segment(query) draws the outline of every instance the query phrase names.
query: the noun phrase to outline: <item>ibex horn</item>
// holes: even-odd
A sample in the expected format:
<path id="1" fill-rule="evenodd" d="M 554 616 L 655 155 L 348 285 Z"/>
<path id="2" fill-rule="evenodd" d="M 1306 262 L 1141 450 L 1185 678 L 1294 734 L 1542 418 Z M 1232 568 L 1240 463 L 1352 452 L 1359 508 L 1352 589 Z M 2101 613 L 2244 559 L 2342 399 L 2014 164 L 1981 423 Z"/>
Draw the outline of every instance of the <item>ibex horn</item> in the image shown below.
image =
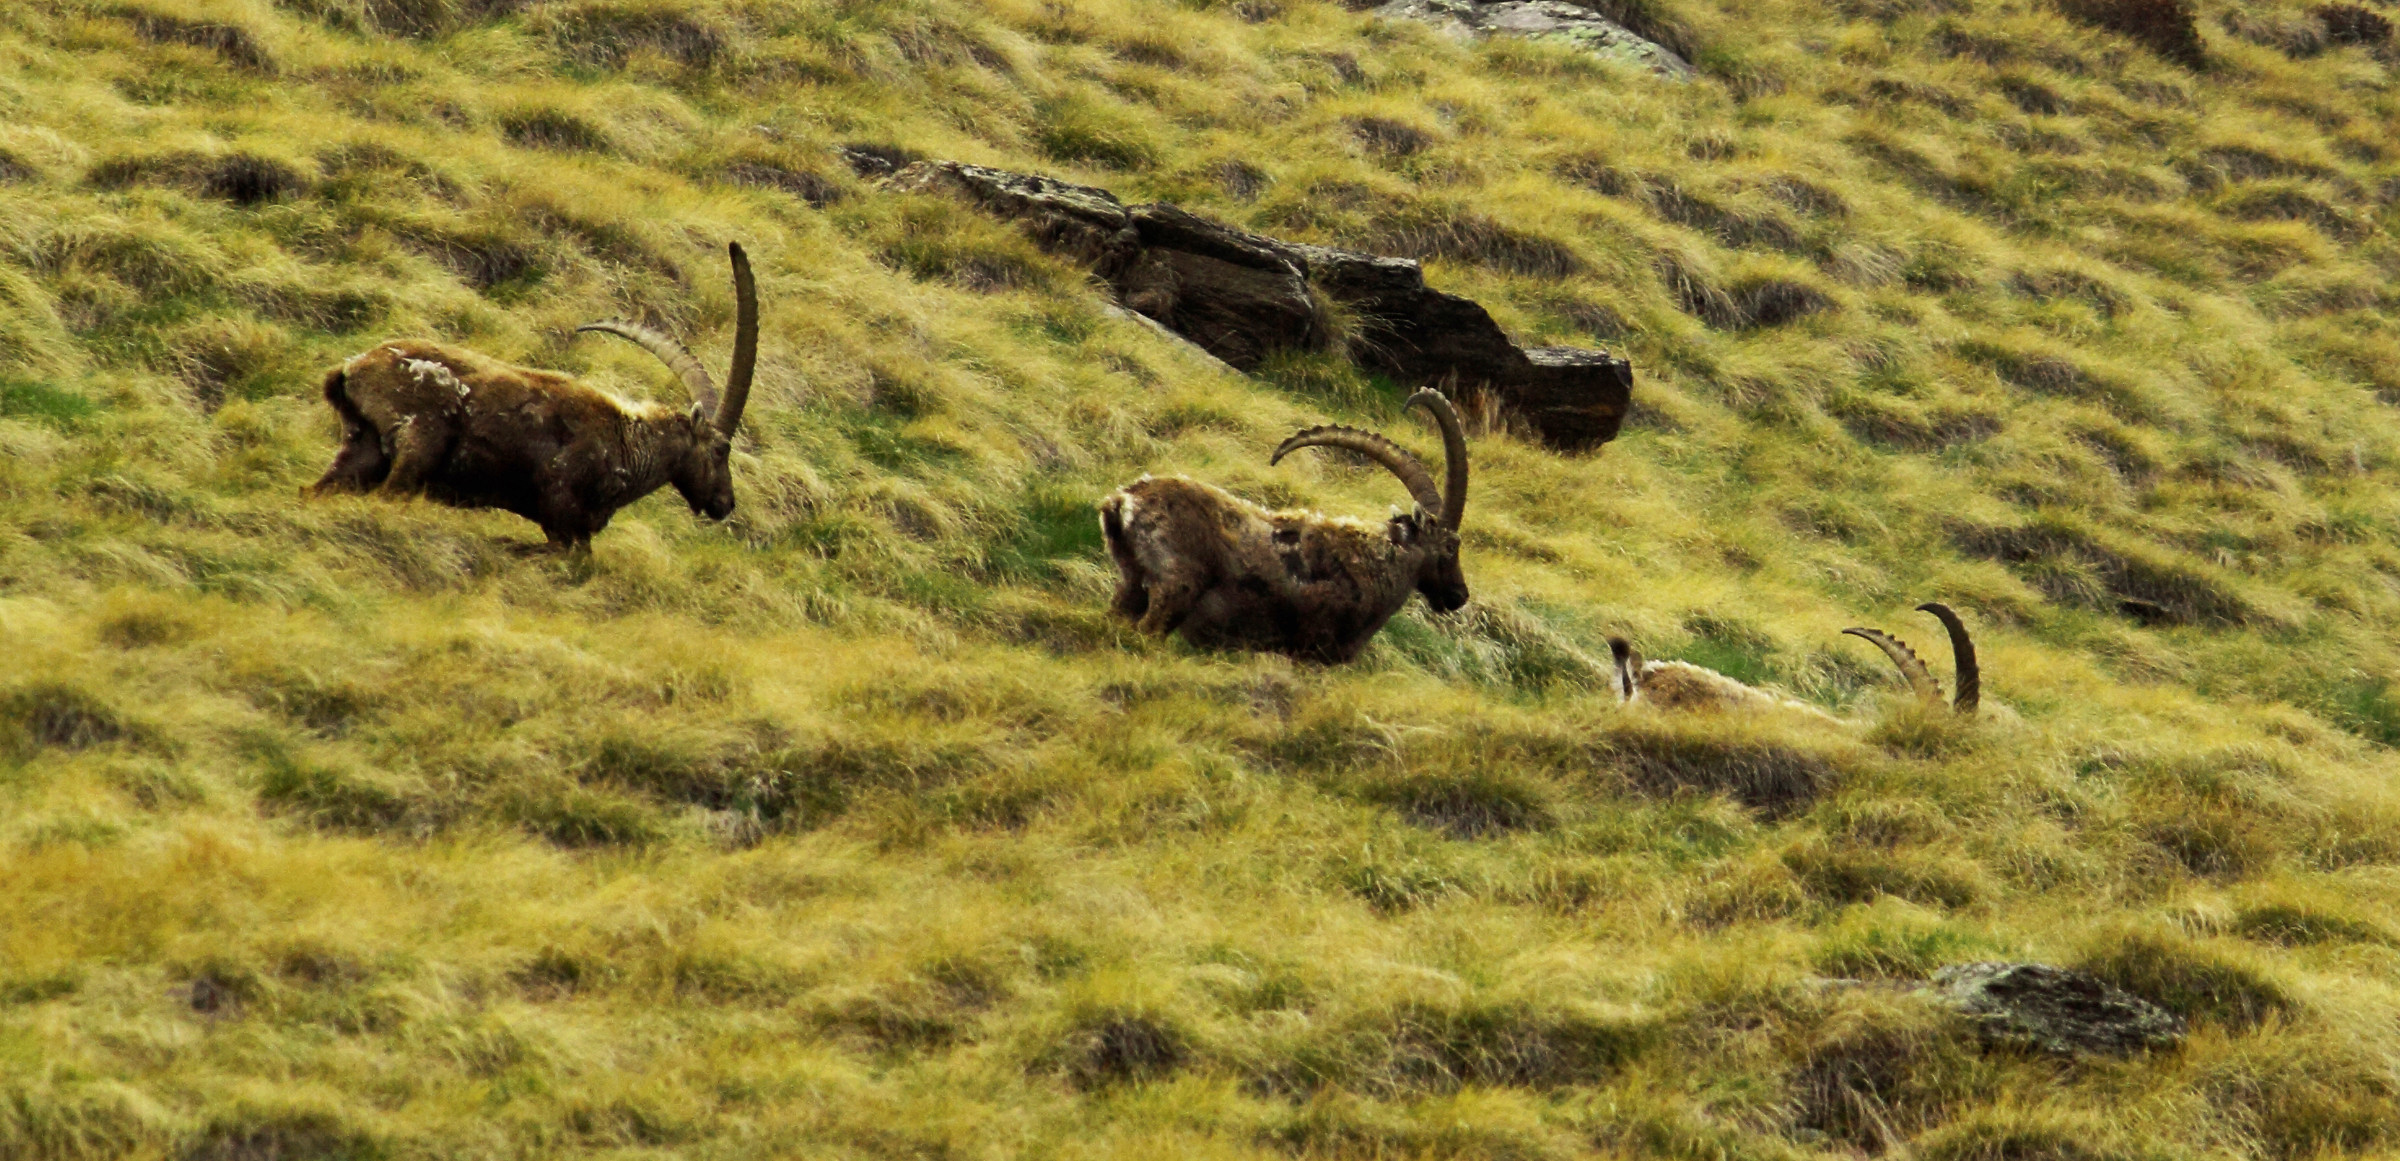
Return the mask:
<path id="1" fill-rule="evenodd" d="M 734 433 L 742 416 L 753 379 L 758 333 L 758 308 L 754 277 L 744 249 L 737 241 L 728 245 L 737 297 L 737 325 L 734 348 L 724 398 L 715 415 L 716 427 L 729 438 Z"/>
<path id="2" fill-rule="evenodd" d="M 1459 527 L 1466 500 L 1469 475 L 1468 459 L 1463 429 L 1454 405 L 1440 392 L 1429 387 L 1415 392 L 1406 403 L 1411 406 L 1424 406 L 1433 416 L 1443 436 L 1446 479 L 1440 512 L 1441 523 L 1454 531 Z"/>
<path id="3" fill-rule="evenodd" d="M 706 412 L 715 413 L 719 405 L 716 391 L 707 372 L 695 356 L 679 342 L 667 334 L 642 324 L 623 319 L 610 319 L 585 324 L 576 328 L 577 332 L 594 332 L 611 334 L 635 343 L 656 356 L 683 382 L 691 398 Z"/>
<path id="4" fill-rule="evenodd" d="M 1964 715 L 1974 714 L 1979 706 L 1980 690 L 1980 669 L 1974 646 L 1967 629 L 1956 613 L 1947 605 L 1937 602 L 1927 602 L 1917 607 L 1919 611 L 1930 613 L 1942 622 L 1949 636 L 1953 650 L 1956 690 L 1953 706 L 1955 712 Z"/>
<path id="5" fill-rule="evenodd" d="M 1943 700 L 1940 687 L 1923 662 L 1908 646 L 1879 630 L 1861 627 L 1842 629 L 1843 634 L 1860 637 L 1879 648 L 1894 662 L 1917 695 L 1937 705 Z"/>
<path id="6" fill-rule="evenodd" d="M 1340 425 L 1320 425 L 1300 430 L 1279 445 L 1270 457 L 1270 465 L 1278 464 L 1285 455 L 1300 448 L 1315 446 L 1340 448 L 1351 451 L 1378 462 L 1398 477 L 1420 507 L 1430 512 L 1439 512 L 1443 501 L 1430 473 L 1414 455 L 1379 434 Z"/>

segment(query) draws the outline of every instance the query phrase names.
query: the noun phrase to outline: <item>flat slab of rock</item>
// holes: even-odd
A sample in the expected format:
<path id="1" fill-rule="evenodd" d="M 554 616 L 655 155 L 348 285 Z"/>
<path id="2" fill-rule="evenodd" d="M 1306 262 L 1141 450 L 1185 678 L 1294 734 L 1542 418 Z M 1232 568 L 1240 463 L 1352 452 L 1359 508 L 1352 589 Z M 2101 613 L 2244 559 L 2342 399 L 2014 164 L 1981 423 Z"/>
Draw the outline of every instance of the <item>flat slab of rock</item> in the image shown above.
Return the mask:
<path id="1" fill-rule="evenodd" d="M 1472 300 L 1431 288 L 1415 260 L 1277 240 L 1218 223 L 1163 202 L 1127 208 L 1107 190 L 957 162 L 919 161 L 900 170 L 886 181 L 892 190 L 943 194 L 1015 223 L 1041 248 L 1087 265 L 1108 283 L 1120 303 L 1237 369 L 1253 370 L 1278 350 L 1325 350 L 1334 330 L 1314 289 L 1364 320 L 1347 353 L 1355 362 L 1409 383 L 1437 386 L 1456 396 L 1482 390 L 1526 421 L 1546 444 L 1564 450 L 1588 449 L 1614 439 L 1631 404 L 1631 364 L 1601 350 L 1520 347 Z"/>
<path id="2" fill-rule="evenodd" d="M 1373 14 L 1388 19 L 1407 19 L 1430 24 L 1459 40 L 1472 40 L 1494 35 L 1557 41 L 1601 58 L 1641 68 L 1667 80 L 1688 80 L 1695 74 L 1691 65 L 1676 53 L 1587 8 L 1555 0 L 1394 0 L 1375 9 Z"/>
<path id="3" fill-rule="evenodd" d="M 2127 1053 L 2176 1047 L 2186 1034 L 2186 1023 L 2178 1016 L 2084 972 L 2042 964 L 1981 962 L 1947 966 L 1936 973 L 1926 994 L 1968 1017 L 1987 1041 L 2062 1055 Z"/>

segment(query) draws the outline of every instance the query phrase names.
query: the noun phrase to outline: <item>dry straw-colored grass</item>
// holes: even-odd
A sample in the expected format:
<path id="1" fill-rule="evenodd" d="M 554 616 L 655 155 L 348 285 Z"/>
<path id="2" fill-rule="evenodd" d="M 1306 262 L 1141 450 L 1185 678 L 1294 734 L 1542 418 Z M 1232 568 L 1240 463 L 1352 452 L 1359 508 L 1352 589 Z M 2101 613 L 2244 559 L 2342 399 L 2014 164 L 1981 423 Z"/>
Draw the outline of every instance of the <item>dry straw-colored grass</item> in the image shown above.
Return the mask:
<path id="1" fill-rule="evenodd" d="M 2392 49 L 2308 4 L 2203 2 L 2170 59 L 2122 36 L 2173 3 L 1634 0 L 1600 6 L 1688 52 L 1704 77 L 1674 86 L 1535 44 L 1459 45 L 1310 0 L 277 0 L 37 0 L 0 9 L 0 1109 L 0 1157 L 826 1156 L 2291 1158 L 2388 1153 L 2400 1118 L 2400 841 L 2396 371 Z M 1034 169 L 1302 239 L 1407 252 L 1532 341 L 1616 344 L 1639 368 L 1638 413 L 1604 453 L 1562 459 L 1487 413 L 1476 432 L 1468 616 L 1402 615 L 1360 664 L 1333 672 L 1140 640 L 1110 618 L 1092 501 L 1140 471 L 1187 471 L 1260 499 L 1370 515 L 1400 497 L 1385 477 L 1331 459 L 1264 465 L 1276 437 L 1327 417 L 1432 442 L 1397 410 L 1402 389 L 1313 354 L 1237 379 L 1107 313 L 1085 275 L 953 204 L 881 193 L 853 167 L 923 155 Z M 646 317 L 721 353 L 734 311 L 716 256 L 729 236 L 756 254 L 768 313 L 731 522 L 702 527 L 665 494 L 627 511 L 586 559 L 530 557 L 522 521 L 413 503 L 296 500 L 333 448 L 320 370 L 385 335 L 437 335 L 642 396 L 666 389 L 640 354 L 570 332 L 601 315 Z M 2089 967 L 2195 1022 L 2179 1053 L 2077 1066 L 1987 1052 L 1904 989 L 1946 962 L 2019 956 Z M 1599 662 L 1610 633 L 1812 701 L 1839 716 L 1664 717 L 1616 709 Z M 1966 725 L 1906 705 L 1851 623 L 1939 639 L 1909 607 L 1939 596 L 1980 628 L 1988 714 Z"/>

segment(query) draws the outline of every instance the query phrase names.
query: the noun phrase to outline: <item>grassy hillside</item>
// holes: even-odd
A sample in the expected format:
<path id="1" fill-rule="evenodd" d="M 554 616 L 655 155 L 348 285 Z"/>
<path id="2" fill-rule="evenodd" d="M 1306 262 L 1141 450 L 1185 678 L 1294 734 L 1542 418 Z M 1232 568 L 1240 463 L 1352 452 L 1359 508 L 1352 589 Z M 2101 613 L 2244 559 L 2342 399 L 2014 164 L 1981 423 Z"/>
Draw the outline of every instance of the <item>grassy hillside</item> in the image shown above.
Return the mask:
<path id="1" fill-rule="evenodd" d="M 0 1158 L 659 1157 L 2297 1158 L 2400 1150 L 2400 642 L 2400 330 L 2390 318 L 2400 260 L 2400 57 L 2330 41 L 2306 4 L 2202 0 L 2197 68 L 2022 0 L 1618 0 L 1615 11 L 1692 56 L 1704 78 L 1681 86 L 1524 43 L 1464 47 L 1312 0 L 29 0 L 0 9 Z M 1188 472 L 1261 500 L 1372 516 L 1402 497 L 1388 476 L 1328 458 L 1263 463 L 1291 427 L 1333 418 L 1436 447 L 1390 385 L 1313 355 L 1239 379 L 1109 314 L 1085 276 L 963 209 L 858 183 L 830 151 L 847 142 L 1050 173 L 1289 237 L 1411 254 L 1531 341 L 1612 345 L 1638 367 L 1636 418 L 1601 454 L 1565 459 L 1495 428 L 1475 438 L 1465 615 L 1404 614 L 1359 664 L 1332 671 L 1141 640 L 1111 620 L 1092 502 L 1143 471 Z M 530 523 L 414 503 L 297 500 L 334 449 L 321 370 L 387 336 L 428 335 L 672 399 L 647 355 L 569 328 L 618 312 L 670 325 L 721 367 L 732 324 L 724 239 L 757 257 L 767 320 L 729 523 L 703 526 L 667 491 L 624 513 L 587 559 L 539 556 Z M 2073 1064 L 1984 1051 L 1898 983 L 1981 957 L 2082 965 L 2192 1018 L 2180 1052 Z M 1589 660 L 1609 632 L 1806 698 L 1843 718 L 1668 716 L 1616 709 Z M 1965 609 L 1984 643 L 1987 714 L 1967 726 L 1911 708 L 1848 624 L 1883 624 L 1932 651 L 1928 597 Z"/>

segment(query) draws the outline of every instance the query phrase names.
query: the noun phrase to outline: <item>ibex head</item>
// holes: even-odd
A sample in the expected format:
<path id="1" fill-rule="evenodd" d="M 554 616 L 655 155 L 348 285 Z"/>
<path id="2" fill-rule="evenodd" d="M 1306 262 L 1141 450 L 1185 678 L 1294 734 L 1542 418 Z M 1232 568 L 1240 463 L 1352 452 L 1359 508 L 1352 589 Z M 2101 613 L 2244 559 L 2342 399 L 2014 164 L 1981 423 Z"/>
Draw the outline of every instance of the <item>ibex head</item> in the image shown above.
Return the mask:
<path id="1" fill-rule="evenodd" d="M 1462 424 L 1451 402 L 1439 392 L 1429 388 L 1419 390 L 1407 400 L 1410 406 L 1424 406 L 1433 416 L 1443 435 L 1446 480 L 1438 490 L 1427 468 L 1411 453 L 1378 434 L 1348 427 L 1328 425 L 1308 428 L 1294 434 L 1274 451 L 1270 463 L 1303 446 L 1341 447 L 1374 460 L 1396 475 L 1416 501 L 1413 512 L 1391 518 L 1387 534 L 1415 569 L 1415 586 L 1436 613 L 1449 613 L 1461 607 L 1471 599 L 1460 560 L 1459 529 L 1467 494 L 1469 469 Z"/>
<path id="2" fill-rule="evenodd" d="M 738 242 L 728 246 L 737 297 L 736 343 L 721 400 L 706 370 L 689 350 L 670 336 L 644 325 L 624 320 L 609 320 L 587 324 L 576 329 L 617 335 L 644 347 L 665 363 L 684 383 L 694 403 L 680 421 L 688 426 L 688 440 L 678 440 L 665 453 L 674 456 L 668 479 L 695 513 L 711 519 L 724 519 L 736 506 L 729 460 L 732 437 L 741 419 L 753 377 L 758 329 L 758 311 L 754 278 L 745 251 Z"/>

